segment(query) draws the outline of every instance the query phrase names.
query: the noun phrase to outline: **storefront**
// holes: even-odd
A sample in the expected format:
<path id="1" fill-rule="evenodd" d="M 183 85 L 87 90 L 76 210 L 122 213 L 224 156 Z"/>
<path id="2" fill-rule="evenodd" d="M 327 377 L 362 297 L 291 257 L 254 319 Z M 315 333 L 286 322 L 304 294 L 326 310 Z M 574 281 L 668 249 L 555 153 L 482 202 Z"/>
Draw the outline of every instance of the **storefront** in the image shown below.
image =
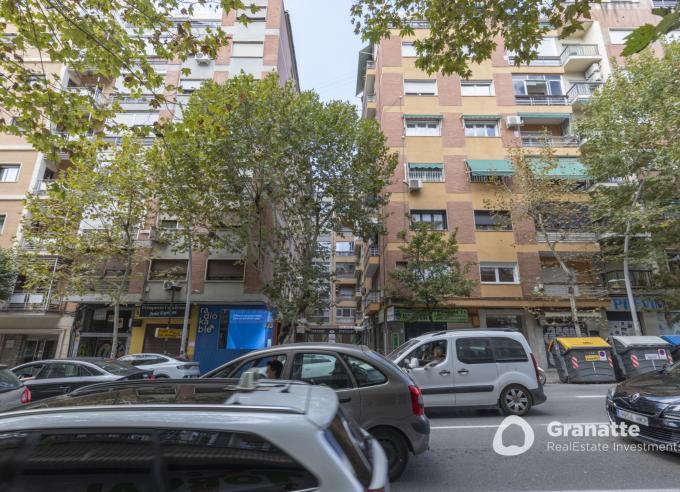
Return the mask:
<path id="1" fill-rule="evenodd" d="M 364 331 L 361 327 L 354 328 L 327 326 L 322 327 L 312 327 L 306 328 L 304 340 L 306 342 L 342 343 L 353 344 L 363 344 L 362 337 Z"/>
<path id="2" fill-rule="evenodd" d="M 185 303 L 144 303 L 136 308 L 134 317 L 132 321 L 131 340 L 128 353 L 158 353 L 178 356 L 180 352 L 181 335 L 185 312 Z M 187 350 L 187 355 L 190 359 L 194 355 L 195 325 L 196 314 L 194 308 L 190 314 Z"/>
<path id="3" fill-rule="evenodd" d="M 637 316 L 641 326 L 642 335 L 673 335 L 674 326 L 670 313 L 665 313 L 665 306 L 662 300 L 651 298 L 641 298 L 637 297 L 635 301 Z M 627 297 L 613 297 L 607 311 L 607 317 L 610 335 L 631 336 L 635 335 L 630 306 Z M 678 328 L 680 332 L 680 324 Z"/>
<path id="4" fill-rule="evenodd" d="M 70 352 L 71 356 L 86 357 L 111 357 L 113 339 L 114 313 L 113 307 L 104 305 L 87 305 L 79 311 Z M 122 306 L 119 312 L 118 329 L 117 356 L 121 356 L 128 352 L 130 342 L 130 327 L 134 310 L 134 306 Z"/>

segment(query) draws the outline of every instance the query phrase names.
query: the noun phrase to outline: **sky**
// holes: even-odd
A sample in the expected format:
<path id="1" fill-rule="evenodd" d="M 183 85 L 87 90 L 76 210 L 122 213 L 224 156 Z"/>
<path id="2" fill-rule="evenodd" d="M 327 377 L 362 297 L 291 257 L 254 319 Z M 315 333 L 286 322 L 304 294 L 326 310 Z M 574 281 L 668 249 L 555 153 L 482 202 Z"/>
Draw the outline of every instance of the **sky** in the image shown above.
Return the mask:
<path id="1" fill-rule="evenodd" d="M 356 104 L 360 101 L 355 95 L 358 55 L 363 44 L 359 36 L 354 34 L 350 18 L 350 8 L 353 0 L 284 0 L 284 7 L 289 10 L 301 87 L 302 90 L 315 90 L 325 102 L 336 99 L 345 100 Z"/>

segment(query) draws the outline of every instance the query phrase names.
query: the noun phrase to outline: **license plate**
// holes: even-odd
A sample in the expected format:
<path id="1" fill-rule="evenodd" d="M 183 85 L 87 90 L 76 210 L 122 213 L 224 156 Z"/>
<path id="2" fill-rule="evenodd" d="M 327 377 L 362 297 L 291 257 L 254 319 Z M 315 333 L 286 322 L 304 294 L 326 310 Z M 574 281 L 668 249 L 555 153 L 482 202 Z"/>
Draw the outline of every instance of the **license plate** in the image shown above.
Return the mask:
<path id="1" fill-rule="evenodd" d="M 600 361 L 600 356 L 598 355 L 585 355 L 585 360 L 588 361 Z"/>
<path id="2" fill-rule="evenodd" d="M 647 426 L 648 424 L 648 417 L 640 415 L 635 413 L 620 409 L 616 409 L 617 416 L 623 419 L 639 424 Z"/>

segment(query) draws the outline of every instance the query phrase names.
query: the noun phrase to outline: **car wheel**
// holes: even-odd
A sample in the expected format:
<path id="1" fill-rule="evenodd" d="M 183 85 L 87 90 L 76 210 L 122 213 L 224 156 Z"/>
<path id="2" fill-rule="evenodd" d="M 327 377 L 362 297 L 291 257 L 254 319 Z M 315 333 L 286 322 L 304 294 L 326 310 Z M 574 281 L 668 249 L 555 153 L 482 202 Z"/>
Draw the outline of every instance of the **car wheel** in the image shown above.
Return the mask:
<path id="1" fill-rule="evenodd" d="M 403 436 L 397 431 L 385 428 L 378 428 L 370 431 L 373 436 L 381 445 L 387 458 L 388 464 L 388 473 L 390 481 L 395 481 L 401 476 L 408 462 L 409 456 L 409 451 L 408 446 Z"/>
<path id="2" fill-rule="evenodd" d="M 528 413 L 532 405 L 531 396 L 528 390 L 522 386 L 518 385 L 510 385 L 501 391 L 500 402 L 501 409 L 507 414 L 512 415 L 523 416 Z"/>
<path id="3" fill-rule="evenodd" d="M 155 378 L 158 379 L 169 379 L 169 376 L 164 374 L 158 374 L 160 375 L 155 375 Z"/>

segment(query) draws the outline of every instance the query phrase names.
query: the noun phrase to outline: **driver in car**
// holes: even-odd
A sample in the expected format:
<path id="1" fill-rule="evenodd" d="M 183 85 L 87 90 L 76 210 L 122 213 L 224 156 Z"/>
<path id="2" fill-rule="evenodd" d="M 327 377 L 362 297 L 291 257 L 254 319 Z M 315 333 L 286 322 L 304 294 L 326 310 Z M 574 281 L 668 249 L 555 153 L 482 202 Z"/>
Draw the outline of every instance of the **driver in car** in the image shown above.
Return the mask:
<path id="1" fill-rule="evenodd" d="M 424 367 L 425 371 L 426 370 L 439 364 L 444 361 L 445 357 L 444 351 L 441 346 L 438 345 L 433 348 L 432 359 Z"/>

